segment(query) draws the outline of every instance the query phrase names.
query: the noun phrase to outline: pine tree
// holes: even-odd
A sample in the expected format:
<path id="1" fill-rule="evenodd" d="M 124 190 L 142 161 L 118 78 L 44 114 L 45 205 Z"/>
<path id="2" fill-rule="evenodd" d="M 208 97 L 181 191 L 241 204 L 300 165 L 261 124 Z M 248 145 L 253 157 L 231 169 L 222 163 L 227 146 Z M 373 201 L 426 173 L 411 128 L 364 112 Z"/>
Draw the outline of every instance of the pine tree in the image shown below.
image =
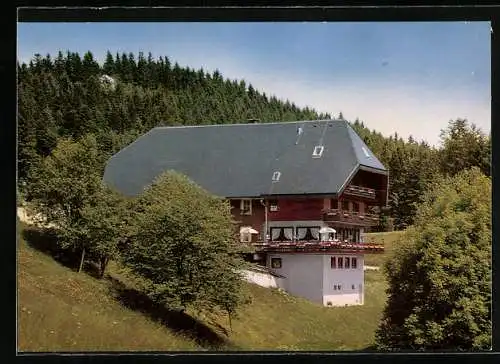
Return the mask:
<path id="1" fill-rule="evenodd" d="M 104 74 L 109 75 L 113 75 L 116 73 L 115 66 L 115 62 L 113 58 L 113 56 L 109 50 L 107 50 L 105 61 L 103 65 L 103 70 Z"/>
<path id="2" fill-rule="evenodd" d="M 449 175 L 454 175 L 463 170 L 476 166 L 481 168 L 485 174 L 490 175 L 489 148 L 489 141 L 481 130 L 477 128 L 474 124 L 470 124 L 466 119 L 458 119 L 454 121 L 450 121 L 448 127 L 441 131 L 441 140 L 442 144 L 441 155 L 441 160 L 442 170 Z"/>

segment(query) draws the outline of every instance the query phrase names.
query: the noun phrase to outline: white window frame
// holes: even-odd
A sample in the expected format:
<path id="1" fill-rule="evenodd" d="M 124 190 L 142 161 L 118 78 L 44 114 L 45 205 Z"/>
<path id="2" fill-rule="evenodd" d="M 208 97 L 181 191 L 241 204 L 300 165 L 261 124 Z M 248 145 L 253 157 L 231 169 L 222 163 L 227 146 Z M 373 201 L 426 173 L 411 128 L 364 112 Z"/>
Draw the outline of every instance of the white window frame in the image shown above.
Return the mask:
<path id="1" fill-rule="evenodd" d="M 240 214 L 243 215 L 252 215 L 252 200 L 250 199 L 241 199 L 240 204 Z M 245 204 L 247 201 L 249 205 L 249 209 L 247 210 L 245 210 Z"/>
<path id="2" fill-rule="evenodd" d="M 318 145 L 314 147 L 313 152 L 312 154 L 313 158 L 320 158 L 322 155 L 324 150 L 324 146 L 320 145 Z"/>
<path id="3" fill-rule="evenodd" d="M 356 270 L 360 268 L 359 263 L 358 257 L 356 256 L 352 256 L 337 255 L 333 256 L 330 256 L 332 262 L 333 259 L 335 263 L 334 262 L 335 267 L 332 267 L 332 263 L 330 261 L 331 269 L 334 270 L 339 270 L 337 269 L 346 270 Z M 339 258 L 343 258 L 342 261 L 342 268 L 339 268 L 338 259 Z M 346 267 L 346 258 L 349 259 L 349 268 Z M 352 264 L 354 258 L 356 262 L 356 266 L 355 269 L 352 265 Z"/>
<path id="4" fill-rule="evenodd" d="M 362 150 L 366 158 L 371 158 L 371 156 L 367 149 L 364 147 L 362 147 Z"/>
<path id="5" fill-rule="evenodd" d="M 279 205 L 277 200 L 273 200 L 273 202 L 270 202 L 269 205 L 269 211 L 271 212 L 275 212 L 279 211 Z"/>
<path id="6" fill-rule="evenodd" d="M 271 257 L 270 260 L 270 264 L 272 269 L 281 269 L 282 267 L 282 258 L 280 257 Z M 277 261 L 278 263 L 279 261 L 279 267 L 273 267 L 273 260 Z"/>

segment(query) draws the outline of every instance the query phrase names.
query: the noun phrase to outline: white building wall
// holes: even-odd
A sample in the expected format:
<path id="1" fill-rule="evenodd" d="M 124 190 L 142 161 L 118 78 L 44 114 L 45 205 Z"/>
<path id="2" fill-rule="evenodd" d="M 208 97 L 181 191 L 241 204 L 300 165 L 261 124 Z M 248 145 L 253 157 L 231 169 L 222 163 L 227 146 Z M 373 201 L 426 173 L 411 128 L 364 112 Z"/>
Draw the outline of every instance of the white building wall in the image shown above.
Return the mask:
<path id="1" fill-rule="evenodd" d="M 364 301 L 364 269 L 363 271 L 364 261 L 362 255 L 336 254 L 324 254 L 323 259 L 323 305 L 328 306 L 362 305 Z M 353 257 L 357 258 L 357 269 L 331 269 L 331 257 Z M 340 285 L 342 289 L 334 289 L 335 285 Z"/>
<path id="2" fill-rule="evenodd" d="M 258 272 L 247 270 L 242 270 L 241 272 L 244 279 L 248 282 L 253 283 L 266 288 L 280 288 L 285 289 L 285 279 L 271 275 L 272 274 Z"/>
<path id="3" fill-rule="evenodd" d="M 286 254 L 274 253 L 268 255 L 267 266 L 273 271 L 278 274 L 285 276 L 285 283 L 283 289 L 293 295 L 299 296 L 323 305 L 323 297 L 322 293 L 323 285 L 323 254 Z M 271 258 L 281 258 L 282 267 L 275 269 L 271 267 Z"/>

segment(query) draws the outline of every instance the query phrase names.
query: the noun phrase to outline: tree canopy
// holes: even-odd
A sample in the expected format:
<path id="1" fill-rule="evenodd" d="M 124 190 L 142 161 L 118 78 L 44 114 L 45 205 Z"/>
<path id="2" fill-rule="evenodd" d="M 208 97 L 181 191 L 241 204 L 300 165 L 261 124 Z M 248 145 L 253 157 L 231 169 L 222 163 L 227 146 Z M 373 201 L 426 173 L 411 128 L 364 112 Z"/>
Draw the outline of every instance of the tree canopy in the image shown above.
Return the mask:
<path id="1" fill-rule="evenodd" d="M 210 194 L 182 175 L 170 171 L 157 178 L 153 184 L 140 196 L 136 206 L 136 232 L 130 239 L 123 257 L 124 262 L 134 271 L 146 279 L 149 293 L 157 300 L 170 306 L 185 307 L 195 304 L 199 307 L 217 307 L 231 313 L 238 304 L 241 297 L 241 281 L 238 271 L 244 264 L 238 253 L 234 225 L 228 202 Z"/>
<path id="2" fill-rule="evenodd" d="M 425 195 L 423 203 L 417 209 L 415 225 L 407 231 L 399 243 L 393 258 L 387 263 L 386 270 L 389 285 L 387 305 L 377 335 L 378 348 L 385 350 L 489 350 L 491 346 L 491 293 L 492 287 L 491 264 L 492 235 L 491 228 L 491 180 L 476 167 L 434 183 L 432 188 Z"/>
<path id="3" fill-rule="evenodd" d="M 28 188 L 32 204 L 45 220 L 56 227 L 58 243 L 62 249 L 70 249 L 81 252 L 80 272 L 86 253 L 101 263 L 101 275 L 103 275 L 108 259 L 117 255 L 116 246 L 123 231 L 122 227 L 125 214 L 125 202 L 124 198 L 108 188 L 102 181 L 102 161 L 100 160 L 95 137 L 91 135 L 87 135 L 76 141 L 68 139 L 60 139 L 57 145 L 50 155 L 42 159 L 39 167 L 34 172 L 33 178 Z"/>

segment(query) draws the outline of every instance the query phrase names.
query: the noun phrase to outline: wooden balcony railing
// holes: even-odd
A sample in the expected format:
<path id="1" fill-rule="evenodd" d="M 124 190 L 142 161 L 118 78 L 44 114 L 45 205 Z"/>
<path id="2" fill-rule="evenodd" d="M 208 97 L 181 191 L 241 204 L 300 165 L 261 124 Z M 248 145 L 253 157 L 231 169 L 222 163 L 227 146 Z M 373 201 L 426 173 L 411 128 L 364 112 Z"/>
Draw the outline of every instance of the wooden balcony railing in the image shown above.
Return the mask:
<path id="1" fill-rule="evenodd" d="M 321 252 L 338 251 L 360 253 L 384 253 L 384 246 L 379 244 L 355 242 L 325 241 L 289 241 L 285 242 L 269 241 L 268 242 L 261 241 L 252 244 L 257 251 L 276 252 Z"/>
<path id="2" fill-rule="evenodd" d="M 344 194 L 349 195 L 367 198 L 372 199 L 376 199 L 377 195 L 375 189 L 364 187 L 354 185 L 350 185 L 345 188 L 344 193 Z"/>
<path id="3" fill-rule="evenodd" d="M 358 212 L 342 210 L 338 209 L 329 209 L 324 211 L 323 217 L 324 221 L 337 222 L 342 222 L 353 223 L 366 226 L 373 226 L 378 224 L 379 220 L 379 215 L 371 213 L 364 213 L 362 214 Z"/>

